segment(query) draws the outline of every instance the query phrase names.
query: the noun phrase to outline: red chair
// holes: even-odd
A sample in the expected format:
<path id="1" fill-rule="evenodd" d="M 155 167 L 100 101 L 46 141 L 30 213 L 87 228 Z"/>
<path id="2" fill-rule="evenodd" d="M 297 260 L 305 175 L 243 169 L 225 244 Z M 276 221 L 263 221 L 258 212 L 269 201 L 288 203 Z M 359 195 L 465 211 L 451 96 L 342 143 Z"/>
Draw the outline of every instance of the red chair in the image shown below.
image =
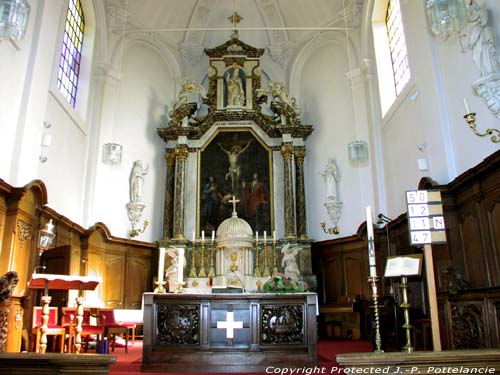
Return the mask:
<path id="1" fill-rule="evenodd" d="M 58 324 L 58 307 L 49 307 L 49 317 L 47 325 L 48 327 L 46 333 L 47 336 L 54 336 L 53 347 L 52 351 L 55 351 L 56 338 L 60 336 L 60 353 L 64 353 L 64 345 L 66 332 L 66 328 Z M 42 307 L 36 305 L 33 309 L 32 334 L 35 338 L 34 345 L 34 349 L 32 345 L 32 351 L 40 352 L 40 345 L 42 321 Z"/>
<path id="2" fill-rule="evenodd" d="M 108 338 L 108 342 L 112 344 L 112 351 L 116 350 L 115 349 L 116 337 L 118 335 L 125 336 L 125 352 L 128 353 L 128 338 L 129 326 L 119 323 L 115 320 L 114 311 L 113 309 L 99 309 L 99 314 L 102 320 L 101 321 L 104 327 L 104 336 Z"/>
<path id="3" fill-rule="evenodd" d="M 97 341 L 104 336 L 104 326 L 100 322 L 100 317 L 97 308 L 84 308 L 82 323 L 81 340 L 86 352 L 88 351 L 90 341 L 95 337 Z M 76 308 L 70 307 L 65 307 L 63 310 L 63 325 L 65 328 L 68 335 L 68 351 L 72 352 L 74 351 L 74 347 L 76 332 Z M 95 318 L 95 323 L 91 322 L 91 318 Z"/>

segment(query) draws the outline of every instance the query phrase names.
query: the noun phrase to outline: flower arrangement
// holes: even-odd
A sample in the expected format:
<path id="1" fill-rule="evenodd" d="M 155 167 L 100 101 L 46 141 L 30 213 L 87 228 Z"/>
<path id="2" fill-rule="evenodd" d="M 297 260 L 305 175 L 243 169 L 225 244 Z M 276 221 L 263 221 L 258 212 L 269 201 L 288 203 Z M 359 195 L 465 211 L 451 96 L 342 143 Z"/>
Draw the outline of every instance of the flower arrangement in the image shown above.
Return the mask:
<path id="1" fill-rule="evenodd" d="M 282 274 L 276 274 L 263 284 L 262 288 L 262 292 L 267 293 L 298 293 L 307 291 L 308 287 L 307 283 L 305 281 L 288 277 L 286 277 Z"/>

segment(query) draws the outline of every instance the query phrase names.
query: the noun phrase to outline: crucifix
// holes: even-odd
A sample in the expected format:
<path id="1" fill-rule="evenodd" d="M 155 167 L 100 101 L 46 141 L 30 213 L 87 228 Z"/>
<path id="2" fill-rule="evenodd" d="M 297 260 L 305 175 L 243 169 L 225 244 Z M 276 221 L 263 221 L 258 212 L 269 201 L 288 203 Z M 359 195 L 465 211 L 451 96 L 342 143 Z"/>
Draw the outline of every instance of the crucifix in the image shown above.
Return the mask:
<path id="1" fill-rule="evenodd" d="M 236 212 L 236 203 L 240 202 L 240 200 L 237 200 L 233 194 L 233 196 L 232 200 L 227 201 L 233 204 L 233 216 Z"/>
<path id="2" fill-rule="evenodd" d="M 238 32 L 236 28 L 238 23 L 240 23 L 241 20 L 243 20 L 243 16 L 242 18 L 235 10 L 234 14 L 229 17 L 228 18 L 232 24 L 233 26 L 233 30 L 231 36 L 231 38 L 238 39 Z"/>

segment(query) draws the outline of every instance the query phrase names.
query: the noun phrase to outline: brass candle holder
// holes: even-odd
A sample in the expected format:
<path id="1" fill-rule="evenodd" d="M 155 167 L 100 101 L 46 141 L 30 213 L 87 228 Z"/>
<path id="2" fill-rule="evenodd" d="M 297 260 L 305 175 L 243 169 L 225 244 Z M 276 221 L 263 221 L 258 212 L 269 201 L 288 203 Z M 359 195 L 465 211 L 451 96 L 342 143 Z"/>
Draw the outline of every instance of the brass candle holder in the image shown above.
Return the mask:
<path id="1" fill-rule="evenodd" d="M 383 350 L 381 348 L 380 322 L 380 318 L 378 306 L 378 291 L 377 282 L 379 278 L 376 276 L 368 277 L 368 281 L 371 285 L 372 289 L 373 306 L 373 310 L 375 325 L 375 345 L 376 347 L 374 351 L 376 353 L 383 353 Z"/>
<path id="2" fill-rule="evenodd" d="M 165 284 L 166 286 L 166 281 L 160 281 L 162 282 L 156 281 L 155 280 L 156 288 L 154 289 L 154 293 L 166 293 Z"/>
<path id="3" fill-rule="evenodd" d="M 267 241 L 263 241 L 263 248 L 264 264 L 264 268 L 263 277 L 269 277 L 270 275 L 269 266 L 268 266 L 267 247 Z"/>
<path id="4" fill-rule="evenodd" d="M 192 241 L 192 248 L 191 265 L 190 270 L 189 277 L 194 278 L 196 278 L 197 277 L 195 265 L 195 253 L 196 241 Z"/>
<path id="5" fill-rule="evenodd" d="M 212 240 L 211 242 L 210 261 L 210 265 L 209 270 L 208 277 L 211 278 L 215 277 L 214 260 L 215 246 L 215 240 Z"/>
<path id="6" fill-rule="evenodd" d="M 481 137 L 488 136 L 490 136 L 490 140 L 495 143 L 500 143 L 500 130 L 496 129 L 488 129 L 483 133 L 482 133 L 477 130 L 476 123 L 476 113 L 472 112 L 465 115 L 464 114 L 464 118 L 469 125 L 469 126 L 474 133 L 475 134 Z M 493 134 L 496 133 L 496 135 Z"/>
<path id="7" fill-rule="evenodd" d="M 260 271 L 259 250 L 259 243 L 257 239 L 255 242 L 256 261 L 254 275 L 254 277 L 260 277 L 262 276 Z"/>
<path id="8" fill-rule="evenodd" d="M 273 275 L 279 274 L 278 273 L 278 259 L 277 246 L 276 248 L 277 242 L 274 238 L 272 243 L 273 245 Z"/>
<path id="9" fill-rule="evenodd" d="M 201 254 L 200 269 L 198 275 L 198 277 L 206 277 L 205 262 L 205 241 L 203 238 L 200 243 L 201 250 Z"/>

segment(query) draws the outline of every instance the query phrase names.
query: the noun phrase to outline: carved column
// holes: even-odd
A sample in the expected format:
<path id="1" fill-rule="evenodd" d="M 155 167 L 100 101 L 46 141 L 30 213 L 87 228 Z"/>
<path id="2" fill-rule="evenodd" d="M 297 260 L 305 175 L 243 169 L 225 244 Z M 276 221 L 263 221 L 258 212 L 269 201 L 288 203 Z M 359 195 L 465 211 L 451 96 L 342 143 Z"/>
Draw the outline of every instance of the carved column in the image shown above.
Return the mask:
<path id="1" fill-rule="evenodd" d="M 173 224 L 174 208 L 175 170 L 175 164 L 176 156 L 175 149 L 168 149 L 165 154 L 165 156 L 167 167 L 165 185 L 164 209 L 163 216 L 163 239 L 170 239 L 173 235 Z"/>
<path id="2" fill-rule="evenodd" d="M 305 147 L 296 147 L 294 151 L 295 161 L 295 172 L 296 178 L 295 185 L 297 205 L 296 209 L 297 211 L 297 234 L 299 238 L 303 239 L 307 238 L 306 210 L 305 194 L 304 181 L 304 169 Z"/>
<path id="3" fill-rule="evenodd" d="M 189 152 L 186 145 L 178 145 L 175 150 L 175 159 L 176 163 L 175 184 L 174 209 L 174 238 L 179 239 L 184 239 L 185 208 L 185 170 L 186 160 Z"/>
<path id="4" fill-rule="evenodd" d="M 281 146 L 281 151 L 284 161 L 284 184 L 285 200 L 284 204 L 285 224 L 285 237 L 296 237 L 295 226 L 295 208 L 293 192 L 293 172 L 292 168 L 293 146 L 290 144 L 285 144 Z"/>

